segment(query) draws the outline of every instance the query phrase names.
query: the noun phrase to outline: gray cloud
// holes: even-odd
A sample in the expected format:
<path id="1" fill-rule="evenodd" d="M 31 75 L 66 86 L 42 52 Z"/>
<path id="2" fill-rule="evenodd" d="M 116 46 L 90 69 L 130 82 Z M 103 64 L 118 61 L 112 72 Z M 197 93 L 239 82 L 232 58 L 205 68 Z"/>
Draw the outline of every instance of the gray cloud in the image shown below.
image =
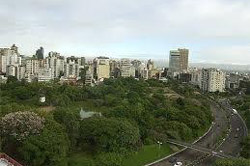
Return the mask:
<path id="1" fill-rule="evenodd" d="M 33 53 L 35 49 L 41 45 L 50 50 L 55 50 L 64 53 L 94 53 L 99 51 L 105 52 L 108 47 L 111 52 L 118 49 L 112 47 L 112 45 L 119 47 L 118 43 L 137 43 L 133 41 L 144 42 L 143 38 L 152 39 L 152 51 L 156 51 L 153 47 L 157 42 L 160 45 L 166 44 L 166 53 L 173 43 L 178 43 L 188 45 L 197 53 L 193 59 L 199 59 L 210 60 L 214 58 L 218 60 L 226 58 L 228 63 L 236 62 L 243 63 L 240 59 L 235 58 L 239 53 L 244 54 L 245 62 L 250 63 L 250 0 L 178 0 L 174 1 L 170 0 L 124 0 L 120 1 L 114 0 L 24 0 L 14 0 L 8 1 L 4 0 L 0 0 L 0 45 L 5 46 L 14 43 L 19 44 L 23 52 L 29 54 Z M 144 49 L 139 48 L 137 50 L 133 47 L 137 52 L 146 53 Z M 117 52 L 123 54 L 129 53 L 132 48 L 128 46 L 127 52 Z M 89 48 L 90 48 L 96 48 L 96 52 Z"/>

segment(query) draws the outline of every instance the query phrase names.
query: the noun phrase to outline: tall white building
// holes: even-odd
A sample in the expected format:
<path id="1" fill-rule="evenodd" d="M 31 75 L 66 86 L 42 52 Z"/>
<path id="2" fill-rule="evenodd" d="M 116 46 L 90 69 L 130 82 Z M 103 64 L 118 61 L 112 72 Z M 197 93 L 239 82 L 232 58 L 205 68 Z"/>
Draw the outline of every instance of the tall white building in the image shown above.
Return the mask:
<path id="1" fill-rule="evenodd" d="M 85 85 L 93 86 L 93 76 L 91 72 L 89 71 L 91 70 L 87 70 L 86 72 L 85 81 Z"/>
<path id="2" fill-rule="evenodd" d="M 46 58 L 49 69 L 50 67 L 52 72 L 52 77 L 54 78 L 58 78 L 62 72 L 63 74 L 64 72 L 64 57 L 60 56 L 60 53 L 54 52 L 49 52 L 49 56 Z"/>
<path id="3" fill-rule="evenodd" d="M 65 66 L 64 73 L 64 77 L 67 78 L 75 78 L 79 77 L 80 70 L 85 68 L 85 58 L 83 57 L 76 57 L 72 56 L 67 58 L 66 57 L 66 62 L 64 66 Z"/>
<path id="4" fill-rule="evenodd" d="M 16 76 L 17 74 L 17 66 L 12 65 L 8 65 L 6 69 L 6 75 L 9 76 Z"/>
<path id="5" fill-rule="evenodd" d="M 79 76 L 79 65 L 75 63 L 66 63 L 65 65 L 65 69 L 64 76 L 67 78 L 75 78 Z"/>
<path id="6" fill-rule="evenodd" d="M 19 80 L 23 79 L 25 75 L 24 76 L 25 72 L 25 68 L 24 66 L 14 65 L 8 65 L 6 69 L 6 75 L 9 76 L 13 76 L 17 78 Z"/>
<path id="7" fill-rule="evenodd" d="M 121 73 L 121 77 L 131 77 L 129 76 L 135 77 L 135 68 L 131 63 L 129 59 L 124 59 L 126 58 L 122 59 L 121 60 L 120 67 Z"/>
<path id="8" fill-rule="evenodd" d="M 39 61 L 36 59 L 30 58 L 32 59 L 27 59 L 26 62 L 26 72 L 25 70 L 26 74 L 34 75 L 32 76 L 37 76 L 39 69 Z"/>
<path id="9" fill-rule="evenodd" d="M 210 92 L 216 92 L 216 91 L 220 92 L 224 92 L 225 90 L 225 82 L 226 76 L 224 72 L 220 70 L 210 68 L 212 69 L 202 69 L 201 80 L 201 88 L 203 91 Z"/>
<path id="10" fill-rule="evenodd" d="M 12 50 L 9 48 L 0 48 L 0 71 L 1 73 L 5 73 L 8 71 L 6 71 L 8 66 L 11 65 L 15 65 L 13 66 L 20 65 L 21 65 L 21 57 L 16 54 L 16 50 Z"/>
<path id="11" fill-rule="evenodd" d="M 147 68 L 143 68 L 142 70 L 141 68 L 141 78 L 145 79 L 146 81 L 148 79 L 149 73 L 148 69 Z"/>
<path id="12" fill-rule="evenodd" d="M 17 72 L 17 79 L 20 80 L 25 78 L 25 66 L 19 66 Z"/>
<path id="13" fill-rule="evenodd" d="M 189 70 L 189 71 L 191 75 L 191 79 L 190 83 L 194 85 L 196 85 L 200 87 L 201 87 L 201 82 L 202 70 L 201 69 L 193 68 Z"/>
<path id="14" fill-rule="evenodd" d="M 6 73 L 7 65 L 7 56 L 1 55 L 0 56 L 0 73 Z"/>
<path id="15" fill-rule="evenodd" d="M 138 67 L 138 78 L 142 78 L 146 80 L 150 77 L 147 76 L 149 76 L 149 72 L 146 64 L 144 63 L 140 63 Z"/>

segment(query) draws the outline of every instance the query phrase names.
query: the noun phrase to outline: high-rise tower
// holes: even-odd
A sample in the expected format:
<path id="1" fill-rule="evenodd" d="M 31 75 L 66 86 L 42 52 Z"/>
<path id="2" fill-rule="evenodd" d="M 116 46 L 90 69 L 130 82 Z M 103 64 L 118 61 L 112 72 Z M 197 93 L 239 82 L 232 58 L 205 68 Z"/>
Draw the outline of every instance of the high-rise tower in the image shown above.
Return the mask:
<path id="1" fill-rule="evenodd" d="M 188 62 L 189 50 L 187 49 L 179 49 L 177 50 L 171 50 L 170 52 L 169 67 L 172 73 L 173 72 L 184 72 L 188 70 Z"/>

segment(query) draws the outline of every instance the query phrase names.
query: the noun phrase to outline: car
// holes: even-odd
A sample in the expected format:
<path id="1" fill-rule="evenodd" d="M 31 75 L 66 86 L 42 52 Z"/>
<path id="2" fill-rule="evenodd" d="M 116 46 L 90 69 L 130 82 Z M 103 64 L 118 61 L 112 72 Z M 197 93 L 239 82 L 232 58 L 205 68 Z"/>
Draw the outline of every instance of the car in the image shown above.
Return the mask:
<path id="1" fill-rule="evenodd" d="M 213 151 L 212 152 L 213 155 L 217 155 L 217 152 Z"/>
<path id="2" fill-rule="evenodd" d="M 223 151 L 221 150 L 218 152 L 223 153 Z"/>
<path id="3" fill-rule="evenodd" d="M 182 166 L 183 165 L 182 162 L 175 162 L 177 163 L 173 166 Z"/>
<path id="4" fill-rule="evenodd" d="M 238 138 L 238 134 L 234 134 L 236 135 L 233 137 Z"/>
<path id="5" fill-rule="evenodd" d="M 233 114 L 237 114 L 238 113 L 236 109 L 233 109 Z"/>
<path id="6" fill-rule="evenodd" d="M 237 128 L 236 131 L 239 131 L 241 129 Z"/>

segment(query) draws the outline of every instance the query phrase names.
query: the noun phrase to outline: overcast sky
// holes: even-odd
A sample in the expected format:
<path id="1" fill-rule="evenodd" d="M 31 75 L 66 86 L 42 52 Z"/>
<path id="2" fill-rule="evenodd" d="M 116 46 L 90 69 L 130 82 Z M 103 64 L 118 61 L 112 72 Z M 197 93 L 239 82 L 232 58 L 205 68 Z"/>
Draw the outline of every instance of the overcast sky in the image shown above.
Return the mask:
<path id="1" fill-rule="evenodd" d="M 170 49 L 175 49 L 179 47 L 185 47 L 190 49 L 190 61 L 195 62 L 230 63 L 245 64 L 250 64 L 250 0 L 0 0 L 0 47 L 8 47 L 15 42 L 20 48 L 20 53 L 29 55 L 34 54 L 36 49 L 43 45 L 46 53 L 50 51 L 57 51 L 66 56 L 72 55 L 81 56 L 96 56 L 103 55 L 114 57 L 149 58 L 168 59 Z"/>

